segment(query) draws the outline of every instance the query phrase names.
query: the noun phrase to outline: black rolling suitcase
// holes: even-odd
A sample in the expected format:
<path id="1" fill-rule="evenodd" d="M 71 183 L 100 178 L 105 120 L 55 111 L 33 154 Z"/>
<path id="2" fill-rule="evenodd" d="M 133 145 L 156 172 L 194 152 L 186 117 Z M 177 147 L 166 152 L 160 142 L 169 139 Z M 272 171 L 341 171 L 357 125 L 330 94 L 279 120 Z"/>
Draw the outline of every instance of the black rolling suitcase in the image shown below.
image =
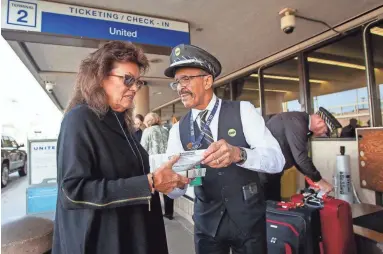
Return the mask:
<path id="1" fill-rule="evenodd" d="M 319 212 L 318 209 L 314 209 L 306 207 L 302 204 L 290 202 L 283 202 L 267 201 L 267 213 L 266 211 L 267 226 L 268 254 L 320 254 L 321 233 Z"/>

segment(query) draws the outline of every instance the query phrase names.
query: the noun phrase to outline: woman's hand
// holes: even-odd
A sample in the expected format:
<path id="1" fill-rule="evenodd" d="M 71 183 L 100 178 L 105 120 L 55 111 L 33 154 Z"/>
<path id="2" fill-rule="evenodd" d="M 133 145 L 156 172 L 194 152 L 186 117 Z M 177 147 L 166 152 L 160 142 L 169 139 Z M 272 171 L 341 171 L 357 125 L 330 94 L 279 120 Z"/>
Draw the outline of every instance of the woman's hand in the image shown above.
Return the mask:
<path id="1" fill-rule="evenodd" d="M 186 177 L 180 175 L 176 173 L 172 170 L 172 166 L 177 162 L 180 157 L 178 154 L 177 156 L 173 156 L 169 161 L 165 163 L 159 168 L 152 173 L 154 176 L 154 187 L 157 191 L 162 193 L 167 194 L 173 191 L 175 187 L 180 188 L 185 188 L 183 187 L 191 181 Z M 152 184 L 152 180 L 150 178 L 149 183 Z"/>

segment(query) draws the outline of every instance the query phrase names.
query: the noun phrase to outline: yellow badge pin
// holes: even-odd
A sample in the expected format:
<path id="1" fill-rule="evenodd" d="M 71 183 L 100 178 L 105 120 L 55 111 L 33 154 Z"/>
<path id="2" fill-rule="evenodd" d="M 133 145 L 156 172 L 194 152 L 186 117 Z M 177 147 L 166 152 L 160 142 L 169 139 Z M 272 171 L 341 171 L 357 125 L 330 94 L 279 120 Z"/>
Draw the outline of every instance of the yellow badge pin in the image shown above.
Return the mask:
<path id="1" fill-rule="evenodd" d="M 230 129 L 228 130 L 228 134 L 231 138 L 232 137 L 236 136 L 236 130 L 234 129 Z"/>

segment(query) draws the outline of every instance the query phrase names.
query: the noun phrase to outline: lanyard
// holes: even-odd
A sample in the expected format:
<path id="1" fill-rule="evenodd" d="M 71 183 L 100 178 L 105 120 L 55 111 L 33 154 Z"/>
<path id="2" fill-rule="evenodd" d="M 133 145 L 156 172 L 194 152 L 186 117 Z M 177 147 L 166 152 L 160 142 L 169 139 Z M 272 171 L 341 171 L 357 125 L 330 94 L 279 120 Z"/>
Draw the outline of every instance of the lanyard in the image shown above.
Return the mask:
<path id="1" fill-rule="evenodd" d="M 197 150 L 200 146 L 206 130 L 210 124 L 216 112 L 219 105 L 219 100 L 217 97 L 216 102 L 211 113 L 208 118 L 204 126 L 201 126 L 201 132 L 196 142 L 195 136 L 194 123 L 192 113 L 190 116 L 190 122 L 191 142 L 191 146 L 192 144 L 191 150 Z"/>

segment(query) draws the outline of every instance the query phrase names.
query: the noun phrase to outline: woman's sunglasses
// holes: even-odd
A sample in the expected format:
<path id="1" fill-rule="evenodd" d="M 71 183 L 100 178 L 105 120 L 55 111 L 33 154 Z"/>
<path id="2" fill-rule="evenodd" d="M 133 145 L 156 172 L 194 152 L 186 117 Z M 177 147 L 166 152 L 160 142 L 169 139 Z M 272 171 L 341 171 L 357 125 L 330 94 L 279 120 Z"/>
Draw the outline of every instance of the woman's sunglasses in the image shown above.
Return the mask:
<path id="1" fill-rule="evenodd" d="M 131 87 L 135 84 L 138 90 L 146 83 L 144 81 L 137 79 L 136 80 L 134 76 L 128 74 L 122 75 L 118 75 L 110 74 L 109 76 L 119 77 L 119 78 L 123 79 L 123 81 L 124 85 L 130 88 Z"/>

